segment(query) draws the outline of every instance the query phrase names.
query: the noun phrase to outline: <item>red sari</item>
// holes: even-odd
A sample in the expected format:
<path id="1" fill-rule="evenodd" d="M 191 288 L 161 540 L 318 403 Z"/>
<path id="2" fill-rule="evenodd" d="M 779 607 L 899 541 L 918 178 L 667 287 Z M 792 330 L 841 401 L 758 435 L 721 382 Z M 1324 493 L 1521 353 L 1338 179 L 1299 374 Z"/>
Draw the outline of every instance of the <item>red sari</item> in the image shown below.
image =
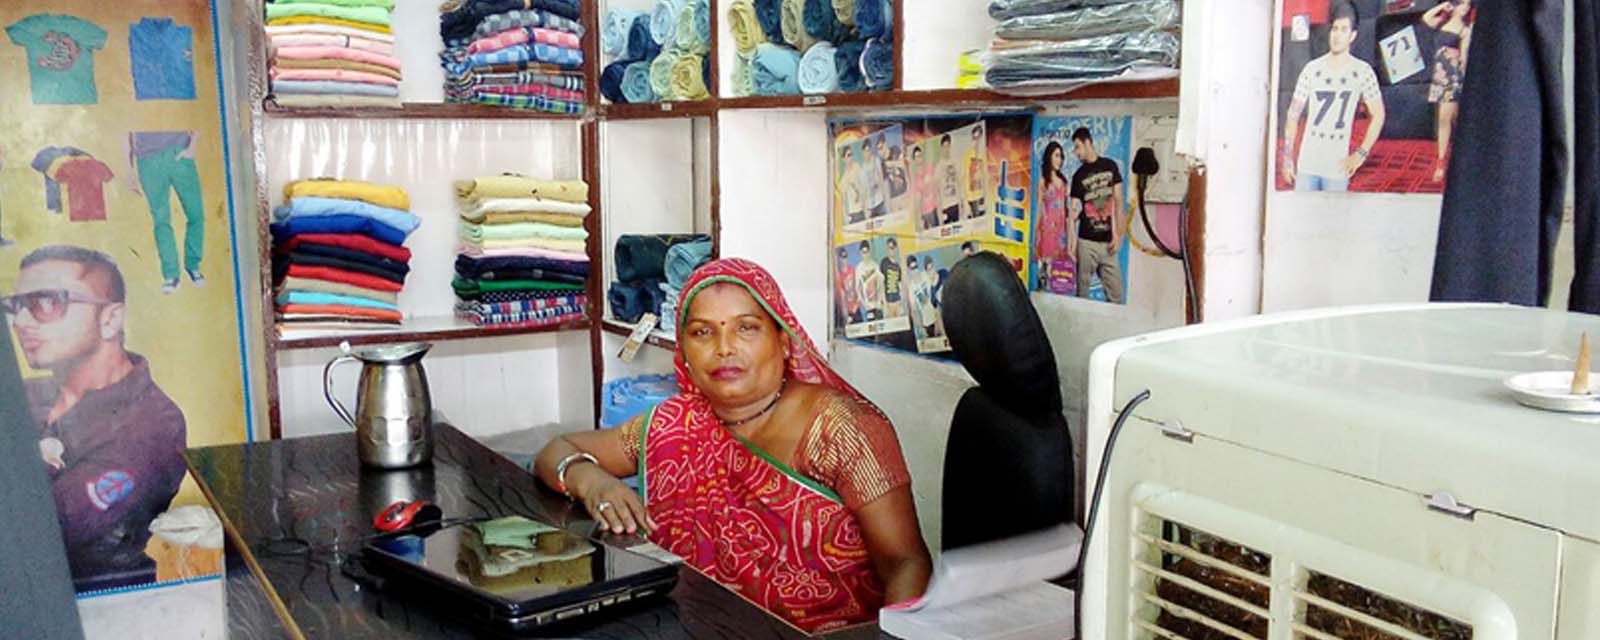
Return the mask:
<path id="1" fill-rule="evenodd" d="M 728 259 L 706 264 L 686 283 L 680 308 L 680 333 L 693 297 L 705 286 L 725 282 L 743 285 L 791 336 L 790 378 L 827 387 L 837 392 L 800 448 L 828 453 L 806 459 L 823 459 L 851 469 L 834 475 L 840 492 L 786 466 L 726 429 L 688 377 L 681 350 L 674 359 L 681 393 L 655 408 L 643 424 L 639 486 L 650 514 L 658 525 L 650 540 L 684 558 L 688 564 L 808 633 L 824 631 L 874 619 L 884 602 L 884 587 L 869 560 L 861 528 L 851 509 L 910 482 L 890 425 L 882 414 L 824 363 L 792 314 L 769 273 L 746 260 Z M 813 475 L 829 476 L 835 466 L 806 463 Z"/>

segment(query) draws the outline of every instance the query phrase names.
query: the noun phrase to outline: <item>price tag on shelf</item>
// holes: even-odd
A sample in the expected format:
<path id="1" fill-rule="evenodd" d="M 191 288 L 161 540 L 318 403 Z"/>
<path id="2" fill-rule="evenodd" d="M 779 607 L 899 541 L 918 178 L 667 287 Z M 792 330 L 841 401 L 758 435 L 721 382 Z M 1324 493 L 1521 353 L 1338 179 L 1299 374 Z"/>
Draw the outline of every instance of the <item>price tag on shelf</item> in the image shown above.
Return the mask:
<path id="1" fill-rule="evenodd" d="M 806 96 L 802 99 L 803 106 L 814 106 L 826 104 L 827 100 L 826 96 L 816 95 Z"/>
<path id="2" fill-rule="evenodd" d="M 619 359 L 624 362 L 632 362 L 650 334 L 656 326 L 658 318 L 655 314 L 646 313 L 640 319 L 627 339 L 618 355 Z"/>
<path id="3" fill-rule="evenodd" d="M 664 112 L 669 112 L 673 111 L 673 104 L 669 102 L 661 102 L 660 105 L 660 110 Z"/>

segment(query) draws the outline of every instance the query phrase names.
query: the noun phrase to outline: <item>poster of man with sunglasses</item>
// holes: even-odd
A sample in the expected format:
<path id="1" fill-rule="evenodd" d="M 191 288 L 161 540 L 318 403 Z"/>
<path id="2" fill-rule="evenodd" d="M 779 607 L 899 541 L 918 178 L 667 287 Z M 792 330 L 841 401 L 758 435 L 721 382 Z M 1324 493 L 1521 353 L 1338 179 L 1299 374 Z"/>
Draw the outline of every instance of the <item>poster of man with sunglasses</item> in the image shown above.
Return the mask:
<path id="1" fill-rule="evenodd" d="M 145 553 L 152 520 L 165 511 L 179 489 L 186 470 L 180 454 L 186 445 L 186 419 L 178 406 L 152 379 L 148 360 L 123 346 L 128 293 L 121 271 L 115 261 L 104 253 L 76 246 L 52 245 L 33 250 L 22 259 L 13 294 L 0 299 L 27 365 L 52 375 L 28 380 L 28 401 L 39 431 L 39 454 L 46 464 L 72 570 L 79 592 L 151 582 L 157 566 Z"/>

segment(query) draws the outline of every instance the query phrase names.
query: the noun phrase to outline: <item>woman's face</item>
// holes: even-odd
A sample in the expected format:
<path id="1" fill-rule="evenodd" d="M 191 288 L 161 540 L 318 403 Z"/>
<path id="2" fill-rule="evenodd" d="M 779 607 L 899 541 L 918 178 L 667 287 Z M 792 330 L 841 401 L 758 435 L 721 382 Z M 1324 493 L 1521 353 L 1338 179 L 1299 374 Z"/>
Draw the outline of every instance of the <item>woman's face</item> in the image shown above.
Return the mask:
<path id="1" fill-rule="evenodd" d="M 730 283 L 719 283 L 704 288 L 692 299 L 681 339 L 681 345 L 692 383 L 716 405 L 738 407 L 758 402 L 777 390 L 783 382 L 789 345 L 788 336 L 757 301 L 741 286 Z"/>
<path id="2" fill-rule="evenodd" d="M 1059 147 L 1053 147 L 1050 152 L 1047 162 L 1051 171 L 1059 171 L 1064 163 L 1064 151 Z"/>

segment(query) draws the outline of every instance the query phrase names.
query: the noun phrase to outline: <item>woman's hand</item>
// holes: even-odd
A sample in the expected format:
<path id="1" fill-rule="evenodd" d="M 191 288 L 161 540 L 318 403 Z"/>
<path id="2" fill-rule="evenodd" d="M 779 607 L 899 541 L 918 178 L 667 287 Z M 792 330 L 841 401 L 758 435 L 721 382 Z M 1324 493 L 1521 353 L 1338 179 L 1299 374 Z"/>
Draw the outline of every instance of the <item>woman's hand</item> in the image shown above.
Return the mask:
<path id="1" fill-rule="evenodd" d="M 569 469 L 568 474 L 569 485 L 574 497 L 582 502 L 591 516 L 605 528 L 616 534 L 642 532 L 647 535 L 656 528 L 637 492 L 620 480 L 594 464 L 583 464 Z"/>

